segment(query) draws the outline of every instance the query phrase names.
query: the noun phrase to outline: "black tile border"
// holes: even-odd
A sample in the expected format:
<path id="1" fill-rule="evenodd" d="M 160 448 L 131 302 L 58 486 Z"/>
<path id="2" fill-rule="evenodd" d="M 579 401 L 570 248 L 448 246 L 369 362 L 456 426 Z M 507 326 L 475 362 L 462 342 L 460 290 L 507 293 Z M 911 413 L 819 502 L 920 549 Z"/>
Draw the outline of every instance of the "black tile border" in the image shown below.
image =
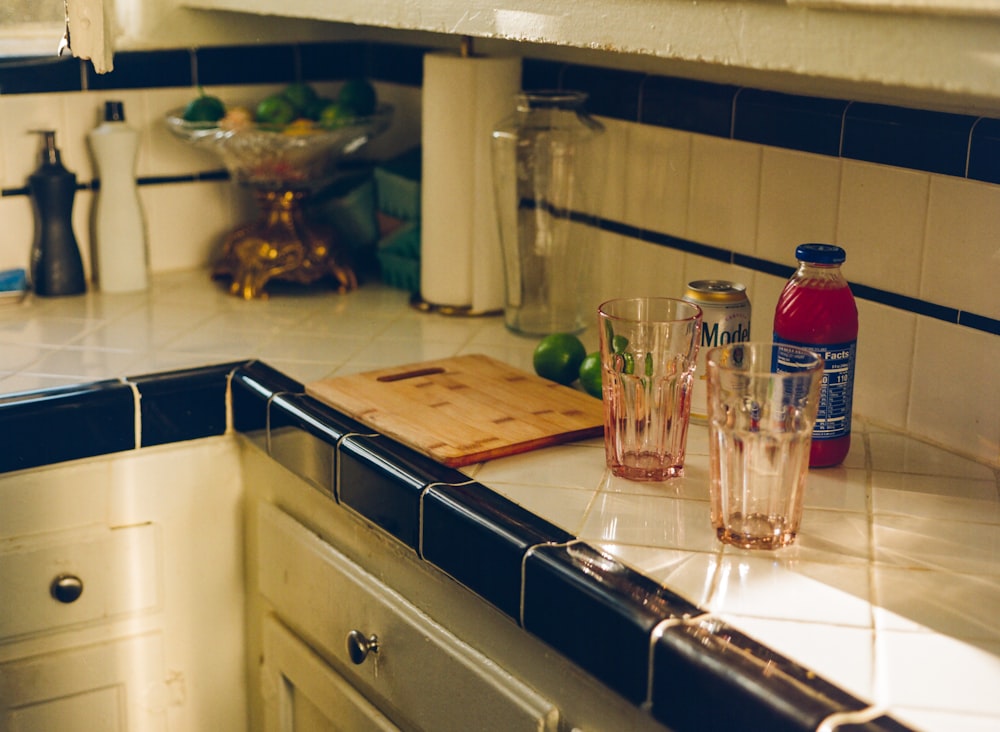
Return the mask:
<path id="1" fill-rule="evenodd" d="M 741 632 L 710 616 L 666 626 L 655 641 L 653 650 L 652 715 L 672 729 L 696 729 L 711 732 L 739 729 L 765 729 L 771 732 L 798 732 L 818 729 L 825 718 L 839 712 L 864 710 L 867 704 L 814 674 L 808 669 L 760 644 Z M 888 717 L 883 716 L 854 729 L 877 730 L 902 730 L 906 728 Z M 704 699 L 718 694 L 726 703 L 705 704 Z"/>
<path id="2" fill-rule="evenodd" d="M 702 614 L 698 608 L 669 590 L 583 542 L 573 542 L 565 545 L 535 547 L 527 556 L 524 563 L 523 596 L 523 627 L 572 660 L 585 670 L 637 706 L 645 704 L 649 693 L 650 643 L 656 628 L 664 623 Z M 751 723 L 746 729 L 755 729 Z"/>
<path id="3" fill-rule="evenodd" d="M 138 388 L 140 413 L 140 448 L 224 434 L 227 427 L 226 403 L 227 375 L 238 365 L 234 363 L 212 367 L 181 370 L 134 377 L 128 380 Z"/>
<path id="4" fill-rule="evenodd" d="M 563 543 L 572 540 L 573 536 L 504 497 L 475 482 L 466 480 L 431 486 L 422 497 L 420 556 L 475 592 L 513 620 L 521 623 L 522 563 L 527 551 L 540 544 Z"/>
<path id="5" fill-rule="evenodd" d="M 135 449 L 137 445 L 137 427 L 136 400 L 131 386 L 118 380 L 108 380 L 87 384 L 0 396 L 0 434 L 4 435 L 4 444 L 0 452 L 0 473 L 15 471 L 78 459 Z"/>

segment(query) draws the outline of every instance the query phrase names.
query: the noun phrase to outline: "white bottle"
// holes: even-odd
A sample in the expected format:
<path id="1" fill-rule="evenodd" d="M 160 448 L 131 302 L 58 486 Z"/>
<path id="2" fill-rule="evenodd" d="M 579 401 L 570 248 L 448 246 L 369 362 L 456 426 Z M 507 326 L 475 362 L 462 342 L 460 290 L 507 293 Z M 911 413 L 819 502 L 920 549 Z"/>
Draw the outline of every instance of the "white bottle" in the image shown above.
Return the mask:
<path id="1" fill-rule="evenodd" d="M 138 132 L 126 124 L 121 101 L 108 101 L 105 106 L 104 122 L 88 134 L 100 182 L 97 198 L 94 230 L 97 282 L 101 291 L 110 293 L 140 291 L 148 288 L 146 228 L 135 179 L 135 163 L 138 144 Z"/>

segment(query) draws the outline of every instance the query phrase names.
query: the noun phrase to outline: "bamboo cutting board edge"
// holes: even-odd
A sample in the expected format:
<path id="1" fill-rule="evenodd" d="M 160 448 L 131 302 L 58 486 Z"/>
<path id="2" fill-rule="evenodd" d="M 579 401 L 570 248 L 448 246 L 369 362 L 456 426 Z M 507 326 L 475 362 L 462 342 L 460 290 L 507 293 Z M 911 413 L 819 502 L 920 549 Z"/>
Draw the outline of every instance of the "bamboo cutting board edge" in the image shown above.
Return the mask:
<path id="1" fill-rule="evenodd" d="M 551 382 L 482 354 L 471 354 L 319 380 L 306 385 L 306 393 L 386 436 L 396 440 L 450 467 L 462 467 L 486 460 L 596 436 L 603 433 L 603 411 L 600 401 L 578 390 Z M 417 374 L 410 378 L 397 378 L 402 374 Z"/>

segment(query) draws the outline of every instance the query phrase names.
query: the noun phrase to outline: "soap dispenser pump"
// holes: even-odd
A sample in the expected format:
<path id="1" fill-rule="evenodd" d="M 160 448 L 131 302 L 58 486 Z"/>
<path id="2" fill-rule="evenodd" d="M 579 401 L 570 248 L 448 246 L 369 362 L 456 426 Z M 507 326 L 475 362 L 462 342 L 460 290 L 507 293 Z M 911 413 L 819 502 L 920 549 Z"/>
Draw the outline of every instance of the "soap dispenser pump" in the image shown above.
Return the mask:
<path id="1" fill-rule="evenodd" d="M 51 130 L 34 130 L 44 138 L 39 167 L 29 176 L 28 183 L 35 220 L 35 233 L 31 253 L 30 272 L 33 291 L 40 296 L 63 296 L 86 293 L 86 281 L 79 247 L 72 228 L 72 210 L 76 189 L 76 176 L 62 165 L 60 152 L 55 143 L 55 132 Z"/>

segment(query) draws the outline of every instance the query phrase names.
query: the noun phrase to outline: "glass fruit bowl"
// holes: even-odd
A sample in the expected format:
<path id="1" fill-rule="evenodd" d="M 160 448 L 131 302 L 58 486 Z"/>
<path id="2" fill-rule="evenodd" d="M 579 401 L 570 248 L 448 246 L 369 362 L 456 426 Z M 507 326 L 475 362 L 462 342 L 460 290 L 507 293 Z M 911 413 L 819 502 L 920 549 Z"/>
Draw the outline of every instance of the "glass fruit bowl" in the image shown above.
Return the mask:
<path id="1" fill-rule="evenodd" d="M 175 136 L 196 146 L 211 150 L 219 156 L 232 177 L 239 183 L 263 189 L 279 190 L 283 189 L 314 190 L 333 177 L 338 159 L 354 152 L 388 128 L 392 120 L 393 106 L 381 103 L 372 115 L 344 119 L 335 129 L 295 122 L 280 128 L 271 128 L 254 123 L 226 126 L 213 122 L 189 122 L 183 119 L 181 108 L 168 113 L 165 123 Z"/>
<path id="2" fill-rule="evenodd" d="M 229 293 L 247 299 L 267 297 L 265 288 L 272 279 L 308 285 L 321 280 L 331 280 L 337 292 L 350 292 L 359 284 L 351 262 L 330 227 L 305 220 L 304 202 L 312 193 L 333 181 L 339 159 L 356 151 L 390 126 L 394 107 L 381 103 L 370 116 L 343 119 L 334 127 L 322 127 L 300 120 L 276 130 L 248 121 L 238 124 L 227 116 L 222 123 L 185 121 L 180 109 L 168 114 L 165 122 L 173 134 L 189 144 L 213 151 L 219 156 L 235 182 L 253 189 L 260 215 L 256 221 L 233 230 L 223 242 L 221 255 L 213 268 L 212 277 L 230 279 Z"/>

